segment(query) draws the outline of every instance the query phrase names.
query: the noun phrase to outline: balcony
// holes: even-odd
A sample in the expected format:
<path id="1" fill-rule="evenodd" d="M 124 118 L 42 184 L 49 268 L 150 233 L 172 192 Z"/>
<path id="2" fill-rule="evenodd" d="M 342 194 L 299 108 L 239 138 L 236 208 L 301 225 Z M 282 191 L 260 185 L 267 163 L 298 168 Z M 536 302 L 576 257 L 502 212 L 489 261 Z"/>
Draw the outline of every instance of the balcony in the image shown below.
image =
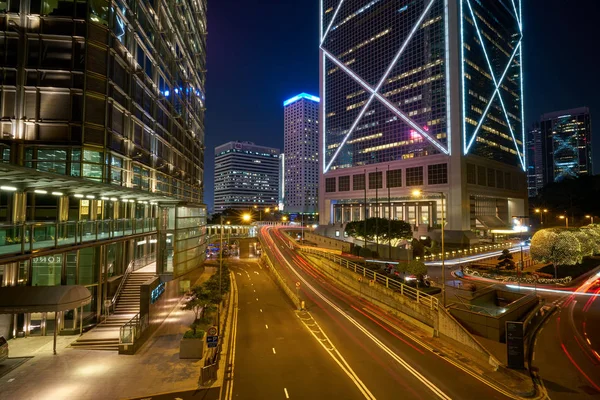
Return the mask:
<path id="1" fill-rule="evenodd" d="M 157 218 L 145 218 L 143 219 L 130 219 L 89 221 L 43 222 L 34 222 L 17 225 L 0 225 L 0 256 L 33 253 L 37 251 L 84 244 L 90 242 L 112 239 L 131 235 L 156 232 L 157 228 Z"/>

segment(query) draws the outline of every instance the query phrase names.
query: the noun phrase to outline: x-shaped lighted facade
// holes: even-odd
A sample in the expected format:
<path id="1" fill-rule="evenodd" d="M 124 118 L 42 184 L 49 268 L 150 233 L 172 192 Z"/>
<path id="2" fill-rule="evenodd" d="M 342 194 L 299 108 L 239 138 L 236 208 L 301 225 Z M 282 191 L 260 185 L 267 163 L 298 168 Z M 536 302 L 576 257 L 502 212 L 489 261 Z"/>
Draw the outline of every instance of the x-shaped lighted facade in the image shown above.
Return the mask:
<path id="1" fill-rule="evenodd" d="M 463 3 L 467 4 L 469 12 L 475 27 L 480 46 L 483 51 L 495 88 L 491 97 L 488 101 L 485 109 L 470 139 L 467 136 L 465 107 L 467 92 L 465 84 L 465 78 L 464 65 L 465 61 L 464 52 L 464 46 L 461 46 L 463 71 L 462 72 L 463 96 L 463 146 L 464 154 L 467 154 L 471 148 L 496 96 L 498 96 L 503 112 L 505 118 L 523 170 L 526 170 L 525 151 L 525 137 L 523 100 L 522 67 L 522 23 L 521 0 L 518 0 L 518 9 L 514 0 L 511 0 L 515 18 L 519 28 L 520 38 L 512 53 L 504 70 L 499 79 L 496 78 L 476 17 L 471 4 L 471 0 L 461 0 L 461 42 L 464 42 L 464 24 Z M 509 116 L 500 92 L 500 88 L 506 77 L 507 73 L 517 54 L 519 52 L 520 81 L 521 119 L 521 135 L 522 149 L 520 149 L 514 131 L 510 122 Z"/>
<path id="2" fill-rule="evenodd" d="M 330 160 L 324 166 L 324 172 L 328 171 L 346 143 L 355 130 L 357 126 L 372 102 L 375 98 L 380 102 L 417 132 L 428 140 L 439 150 L 445 154 L 449 154 L 449 149 L 439 142 L 418 124 L 392 103 L 385 97 L 380 94 L 379 91 L 394 67 L 398 62 L 413 37 L 429 12 L 432 6 L 436 0 L 430 0 L 423 12 L 408 35 L 403 42 L 395 56 L 376 86 L 372 87 L 363 79 L 355 73 L 342 62 L 324 48 L 323 44 L 336 18 L 338 13 L 345 0 L 341 0 L 337 6 L 331 21 L 321 38 L 321 49 L 326 57 L 368 92 L 370 96 Z"/>

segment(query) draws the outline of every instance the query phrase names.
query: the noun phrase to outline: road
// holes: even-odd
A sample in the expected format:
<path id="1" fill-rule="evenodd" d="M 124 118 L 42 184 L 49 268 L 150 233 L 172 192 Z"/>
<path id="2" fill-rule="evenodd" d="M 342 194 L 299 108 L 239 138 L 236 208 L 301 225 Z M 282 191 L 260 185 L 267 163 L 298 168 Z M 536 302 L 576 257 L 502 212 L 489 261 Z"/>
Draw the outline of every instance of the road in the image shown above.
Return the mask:
<path id="1" fill-rule="evenodd" d="M 360 392 L 352 383 L 351 379 L 339 369 L 336 363 L 315 339 L 300 317 L 306 317 L 296 311 L 293 304 L 264 269 L 257 262 L 245 261 L 232 261 L 230 267 L 234 274 L 238 292 L 237 327 L 235 331 L 235 342 L 232 390 L 226 398 L 235 399 L 333 399 L 337 398 L 350 400 L 363 398 Z"/>
<path id="2" fill-rule="evenodd" d="M 381 318 L 381 310 L 335 287 L 286 245 L 288 241 L 279 230 L 266 227 L 261 232 L 267 243 L 266 250 L 268 254 L 278 260 L 280 269 L 291 282 L 297 281 L 301 282 L 301 297 L 306 300 L 306 307 L 325 332 L 371 395 L 365 398 L 390 399 L 400 398 L 417 399 L 441 398 L 446 399 L 503 399 L 507 397 L 473 376 L 449 363 L 392 327 L 390 323 Z"/>
<path id="3" fill-rule="evenodd" d="M 539 370 L 539 375 L 550 397 L 555 400 L 596 398 L 600 398 L 600 300 L 596 300 L 600 290 L 592 286 L 596 279 L 600 279 L 598 274 L 582 284 L 573 294 L 566 295 L 547 293 L 543 296 L 558 305 L 559 309 L 547 322 L 539 333 L 535 347 L 533 366 Z"/>

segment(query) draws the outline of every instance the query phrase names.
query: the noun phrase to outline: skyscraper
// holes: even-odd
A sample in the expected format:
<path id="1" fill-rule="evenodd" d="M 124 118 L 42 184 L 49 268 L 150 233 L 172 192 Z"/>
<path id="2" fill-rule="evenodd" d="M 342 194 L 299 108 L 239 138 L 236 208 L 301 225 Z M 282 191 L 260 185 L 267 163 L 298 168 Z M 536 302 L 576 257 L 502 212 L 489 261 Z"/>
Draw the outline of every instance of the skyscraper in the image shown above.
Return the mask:
<path id="1" fill-rule="evenodd" d="M 383 0 L 321 0 L 320 170 L 320 224 L 343 223 L 371 216 L 391 217 L 408 221 L 421 233 L 436 228 L 441 222 L 441 195 L 446 199 L 446 228 L 450 233 L 449 240 L 464 242 L 473 236 L 469 231 L 489 231 L 510 226 L 513 215 L 524 215 L 527 196 L 522 87 L 522 24 L 521 1 L 425 0 L 402 2 Z M 418 199 L 410 195 L 416 188 L 428 193 Z"/>
<path id="2" fill-rule="evenodd" d="M 0 3 L 1 58 L 0 187 L 0 215 L 4 220 L 0 232 L 0 285 L 47 286 L 82 285 L 92 293 L 91 303 L 82 308 L 84 325 L 96 322 L 105 312 L 105 300 L 112 301 L 108 288 L 109 278 L 123 275 L 131 264 L 149 263 L 155 274 L 177 278 L 200 266 L 204 260 L 206 211 L 203 201 L 204 167 L 204 99 L 206 44 L 206 0 L 183 0 L 176 2 L 7 0 Z M 58 314 L 50 313 L 34 324 L 34 313 L 15 318 L 14 330 L 28 333 L 35 326 L 46 326 L 46 319 L 58 321 Z M 79 329 L 76 311 L 66 314 L 60 325 L 51 324 L 57 329 Z"/>
<path id="3" fill-rule="evenodd" d="M 539 123 L 536 123 L 527 133 L 527 166 L 528 188 L 528 194 L 529 198 L 537 196 L 538 192 L 544 185 L 543 160 L 543 148 L 542 135 Z"/>
<path id="4" fill-rule="evenodd" d="M 593 173 L 592 164 L 592 142 L 590 113 L 588 107 L 582 107 L 574 109 L 558 111 L 542 115 L 541 120 L 542 153 L 543 157 L 541 161 L 544 174 L 544 184 L 561 181 L 566 178 L 570 178 Z"/>
<path id="5" fill-rule="evenodd" d="M 285 162 L 284 169 L 285 211 L 292 213 L 314 213 L 318 211 L 317 202 L 319 170 L 318 165 L 319 131 L 318 121 L 319 105 L 319 98 L 303 93 L 284 101 L 284 144 Z"/>
<path id="6" fill-rule="evenodd" d="M 257 145 L 251 142 L 234 142 L 226 143 L 215 148 L 214 207 L 215 212 L 220 212 L 228 208 L 243 210 L 248 210 L 256 206 L 274 207 L 278 205 L 279 191 L 280 149 Z"/>

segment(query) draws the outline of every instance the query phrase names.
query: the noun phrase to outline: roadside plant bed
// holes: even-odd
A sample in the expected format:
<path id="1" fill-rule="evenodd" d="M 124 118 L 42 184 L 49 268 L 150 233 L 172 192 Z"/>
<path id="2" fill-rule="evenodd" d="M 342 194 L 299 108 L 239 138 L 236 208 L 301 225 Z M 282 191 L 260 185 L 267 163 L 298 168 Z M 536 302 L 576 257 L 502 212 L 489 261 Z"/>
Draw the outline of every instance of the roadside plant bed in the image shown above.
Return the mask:
<path id="1" fill-rule="evenodd" d="M 572 276 L 567 276 L 563 278 L 556 279 L 540 278 L 536 280 L 532 274 L 528 274 L 523 276 L 511 275 L 504 275 L 482 272 L 466 267 L 463 269 L 463 273 L 468 276 L 479 277 L 496 280 L 500 282 L 517 282 L 531 284 L 552 284 L 563 285 L 567 284 L 572 281 Z"/>
<path id="2" fill-rule="evenodd" d="M 576 278 L 592 270 L 600 265 L 600 257 L 584 257 L 582 264 L 570 265 L 559 265 L 557 268 L 557 278 L 564 278 L 568 276 Z M 553 265 L 548 265 L 538 270 L 541 272 L 549 274 L 554 277 L 555 270 Z"/>
<path id="3" fill-rule="evenodd" d="M 205 331 L 201 330 L 197 330 L 194 334 L 193 330 L 189 329 L 191 330 L 186 331 L 183 337 L 185 339 L 201 339 L 204 337 L 205 333 Z"/>

